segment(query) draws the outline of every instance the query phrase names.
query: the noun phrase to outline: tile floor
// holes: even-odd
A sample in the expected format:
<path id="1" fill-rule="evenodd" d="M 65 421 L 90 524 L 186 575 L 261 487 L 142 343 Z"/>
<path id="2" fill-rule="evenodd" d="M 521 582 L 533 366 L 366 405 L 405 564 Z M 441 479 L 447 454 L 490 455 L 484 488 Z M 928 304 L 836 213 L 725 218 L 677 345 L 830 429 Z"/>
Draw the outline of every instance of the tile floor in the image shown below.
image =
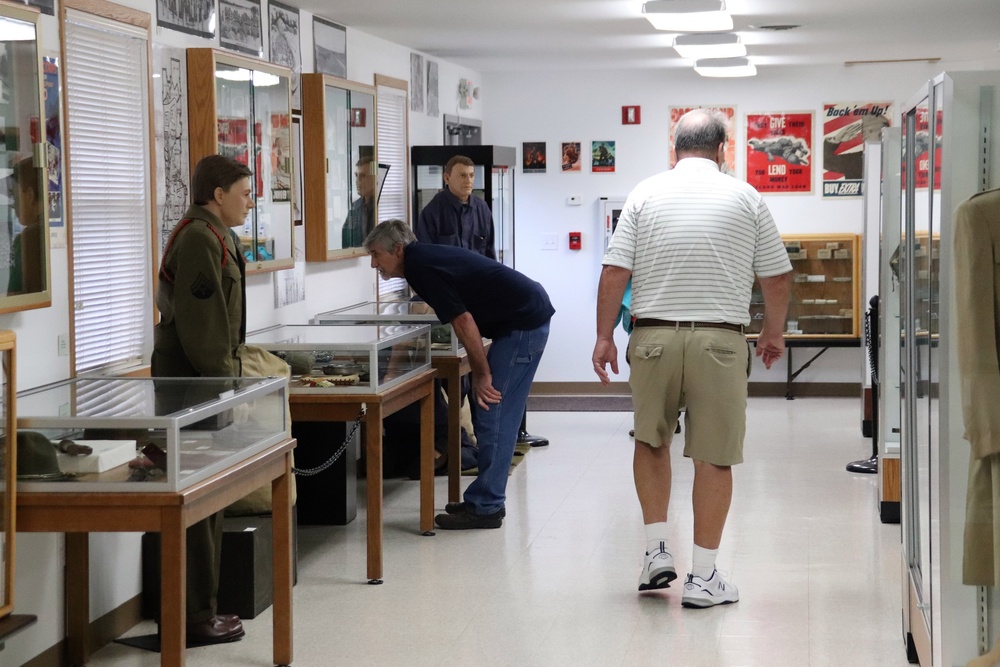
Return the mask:
<path id="1" fill-rule="evenodd" d="M 530 413 L 530 431 L 551 438 L 550 448 L 533 450 L 509 479 L 507 517 L 502 529 L 418 535 L 418 482 L 391 480 L 385 486 L 385 584 L 371 587 L 365 581 L 364 511 L 347 527 L 301 527 L 298 584 L 294 590 L 295 666 L 306 667 L 345 665 L 437 665 L 598 666 L 667 665 L 681 667 L 900 667 L 907 665 L 900 627 L 900 533 L 898 525 L 881 525 L 875 509 L 875 476 L 846 473 L 845 463 L 870 456 L 871 441 L 860 436 L 860 402 L 852 399 L 761 399 L 750 400 L 744 464 L 736 468 L 734 499 L 717 566 L 742 593 L 740 603 L 707 610 L 687 610 L 680 607 L 680 579 L 667 591 L 639 594 L 636 586 L 645 539 L 631 477 L 631 413 Z M 247 636 L 237 644 L 188 650 L 188 666 L 271 666 L 270 610 L 246 623 Z M 692 528 L 690 513 L 691 466 L 674 446 L 674 486 L 671 510 L 671 544 L 682 579 L 689 565 Z M 114 644 L 96 653 L 89 665 L 123 667 L 159 665 L 158 655 Z M 446 495 L 445 478 L 437 478 L 436 505 L 443 509 Z M 129 634 L 150 633 L 153 625 L 144 622 Z"/>

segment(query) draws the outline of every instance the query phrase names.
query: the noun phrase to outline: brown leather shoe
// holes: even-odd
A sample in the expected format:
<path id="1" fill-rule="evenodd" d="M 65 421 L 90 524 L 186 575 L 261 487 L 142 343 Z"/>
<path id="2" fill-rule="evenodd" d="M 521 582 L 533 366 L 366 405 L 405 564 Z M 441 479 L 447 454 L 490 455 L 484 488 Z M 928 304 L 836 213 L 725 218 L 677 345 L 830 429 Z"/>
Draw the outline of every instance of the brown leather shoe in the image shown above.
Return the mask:
<path id="1" fill-rule="evenodd" d="M 203 646 L 236 641 L 246 634 L 238 615 L 217 615 L 205 621 L 197 623 L 190 623 L 186 625 L 187 646 Z"/>

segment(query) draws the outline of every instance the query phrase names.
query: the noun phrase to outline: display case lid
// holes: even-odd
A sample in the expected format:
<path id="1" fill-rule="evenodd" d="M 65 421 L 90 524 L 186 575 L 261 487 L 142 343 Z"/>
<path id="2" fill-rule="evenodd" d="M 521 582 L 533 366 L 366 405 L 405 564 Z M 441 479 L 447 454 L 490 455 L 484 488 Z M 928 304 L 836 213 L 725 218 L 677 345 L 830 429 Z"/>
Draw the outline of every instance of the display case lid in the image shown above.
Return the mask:
<path id="1" fill-rule="evenodd" d="M 383 347 L 411 340 L 419 335 L 428 333 L 430 328 L 426 325 L 406 324 L 376 325 L 356 324 L 349 321 L 340 326 L 331 326 L 327 324 L 280 325 L 248 333 L 246 343 L 285 350 L 310 350 L 340 346 L 346 349 L 371 346 Z"/>
<path id="2" fill-rule="evenodd" d="M 118 428 L 133 422 L 138 426 L 154 428 L 183 427 L 258 397 L 280 391 L 287 383 L 286 378 L 152 378 L 81 376 L 22 392 L 17 395 L 17 423 L 19 428 L 77 426 L 81 417 L 86 417 L 88 426 L 95 428 Z"/>
<path id="3" fill-rule="evenodd" d="M 318 324 L 342 322 L 397 322 L 401 323 L 416 322 L 436 325 L 441 323 L 434 311 L 425 301 L 368 301 L 350 306 L 321 313 L 313 317 L 313 323 Z"/>

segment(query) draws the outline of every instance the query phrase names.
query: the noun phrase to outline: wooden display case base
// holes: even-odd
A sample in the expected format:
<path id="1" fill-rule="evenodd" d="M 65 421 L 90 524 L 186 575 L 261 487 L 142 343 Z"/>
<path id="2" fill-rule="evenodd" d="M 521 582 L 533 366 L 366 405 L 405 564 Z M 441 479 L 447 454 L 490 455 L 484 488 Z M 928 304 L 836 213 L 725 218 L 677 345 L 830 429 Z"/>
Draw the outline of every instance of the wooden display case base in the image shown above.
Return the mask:
<path id="1" fill-rule="evenodd" d="M 900 459 L 896 457 L 889 457 L 884 455 L 879 458 L 879 515 L 882 523 L 900 523 L 901 482 Z"/>

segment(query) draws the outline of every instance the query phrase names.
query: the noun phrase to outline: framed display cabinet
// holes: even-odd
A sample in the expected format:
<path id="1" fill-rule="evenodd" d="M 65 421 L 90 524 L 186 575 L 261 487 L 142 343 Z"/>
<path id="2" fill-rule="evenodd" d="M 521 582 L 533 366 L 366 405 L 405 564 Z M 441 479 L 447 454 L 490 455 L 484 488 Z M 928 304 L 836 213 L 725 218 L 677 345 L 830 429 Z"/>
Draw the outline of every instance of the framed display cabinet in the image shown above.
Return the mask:
<path id="1" fill-rule="evenodd" d="M 441 323 L 433 310 L 426 302 L 410 300 L 408 301 L 370 301 L 339 309 L 321 313 L 313 317 L 312 324 L 410 324 L 419 323 L 431 326 L 431 356 L 456 356 L 465 354 L 465 349 L 451 325 Z"/>
<path id="2" fill-rule="evenodd" d="M 144 378 L 81 376 L 19 393 L 17 425 L 23 443 L 31 441 L 31 451 L 22 454 L 18 475 L 19 490 L 26 492 L 59 493 L 139 493 L 178 492 L 246 460 L 286 439 L 286 384 L 284 378 Z"/>
<path id="3" fill-rule="evenodd" d="M 285 269 L 293 266 L 293 185 L 295 177 L 291 146 L 290 70 L 262 61 L 208 48 L 188 48 L 187 52 L 190 158 L 192 175 L 197 162 L 207 155 L 223 154 L 248 165 L 253 173 L 251 179 L 256 206 L 248 216 L 242 230 L 237 229 L 247 261 L 247 273 Z"/>
<path id="4" fill-rule="evenodd" d="M 0 313 L 51 306 L 50 262 L 48 218 L 49 184 L 47 172 L 49 166 L 59 170 L 60 154 L 53 146 L 47 152 L 44 118 L 42 87 L 42 69 L 37 37 L 38 11 L 0 3 L 0 116 L 4 129 L 0 144 Z"/>
<path id="5" fill-rule="evenodd" d="M 860 236 L 853 234 L 832 234 L 828 235 L 791 235 L 782 237 L 793 269 L 793 278 L 787 319 L 786 336 L 790 338 L 835 338 L 856 339 L 860 337 L 860 299 L 861 267 Z M 764 315 L 764 298 L 759 283 L 755 281 L 751 297 L 751 323 L 746 332 L 751 335 L 760 333 Z"/>
<path id="6" fill-rule="evenodd" d="M 411 158 L 414 225 L 422 210 L 439 191 L 444 188 L 443 172 L 445 164 L 455 155 L 463 155 L 471 159 L 475 166 L 475 181 L 473 195 L 485 200 L 493 214 L 497 260 L 514 269 L 514 175 L 516 164 L 516 150 L 510 147 L 488 145 L 460 146 L 411 146 Z"/>
<path id="7" fill-rule="evenodd" d="M 11 331 L 0 331 L 0 360 L 3 370 L 0 382 L 0 420 L 3 430 L 0 440 L 0 620 L 13 611 L 16 518 L 15 514 L 16 500 L 16 421 L 15 394 L 16 380 L 15 357 L 15 334 Z"/>
<path id="8" fill-rule="evenodd" d="M 302 115 L 304 154 L 303 164 L 305 188 L 305 252 L 307 261 L 316 262 L 366 255 L 361 243 L 377 222 L 377 202 L 388 168 L 377 163 L 375 87 L 352 82 L 325 74 L 304 74 L 302 78 Z"/>

